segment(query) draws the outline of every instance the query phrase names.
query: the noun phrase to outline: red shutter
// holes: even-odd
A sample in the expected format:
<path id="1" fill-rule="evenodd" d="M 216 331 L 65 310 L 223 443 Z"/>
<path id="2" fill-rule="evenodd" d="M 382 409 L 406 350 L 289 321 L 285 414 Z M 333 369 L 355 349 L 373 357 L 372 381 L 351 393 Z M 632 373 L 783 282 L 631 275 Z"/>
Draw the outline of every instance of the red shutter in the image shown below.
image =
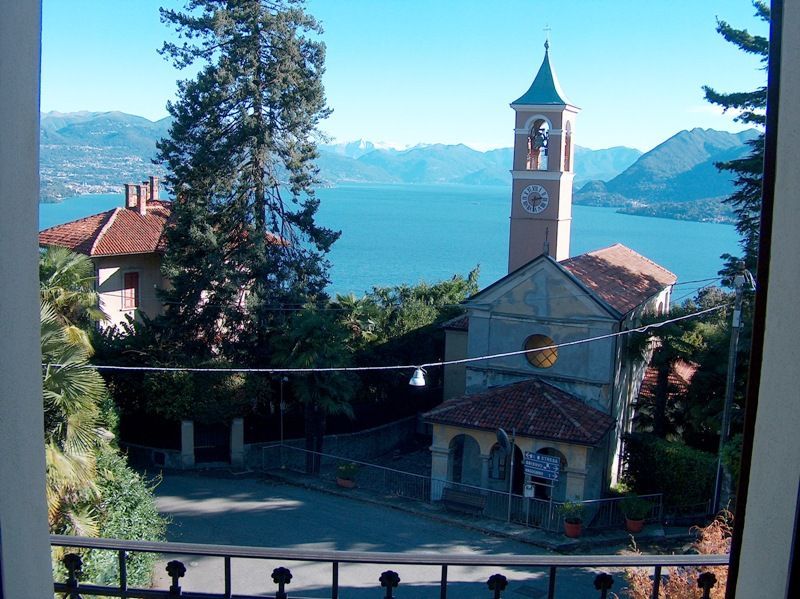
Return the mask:
<path id="1" fill-rule="evenodd" d="M 139 303 L 139 272 L 129 272 L 124 274 L 123 296 L 122 307 L 124 309 L 134 309 L 138 307 Z"/>

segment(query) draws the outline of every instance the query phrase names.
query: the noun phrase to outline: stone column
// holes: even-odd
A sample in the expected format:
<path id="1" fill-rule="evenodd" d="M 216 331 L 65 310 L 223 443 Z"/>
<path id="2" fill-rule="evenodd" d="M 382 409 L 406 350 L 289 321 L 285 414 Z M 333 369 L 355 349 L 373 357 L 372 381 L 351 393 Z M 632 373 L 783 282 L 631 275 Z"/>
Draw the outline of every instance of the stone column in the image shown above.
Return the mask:
<path id="1" fill-rule="evenodd" d="M 181 464 L 183 468 L 191 468 L 195 466 L 194 443 L 194 426 L 192 420 L 181 420 Z"/>
<path id="2" fill-rule="evenodd" d="M 443 494 L 444 484 L 448 479 L 448 467 L 450 451 L 446 448 L 431 446 L 430 450 L 432 462 L 431 467 L 431 500 L 436 501 L 440 500 Z"/>
<path id="3" fill-rule="evenodd" d="M 244 435 L 243 418 L 234 418 L 231 424 L 230 439 L 230 457 L 232 466 L 242 467 L 244 464 Z"/>
<path id="4" fill-rule="evenodd" d="M 481 466 L 481 473 L 480 486 L 484 488 L 488 488 L 489 484 L 489 475 L 490 459 L 490 455 L 484 454 L 480 454 Z"/>

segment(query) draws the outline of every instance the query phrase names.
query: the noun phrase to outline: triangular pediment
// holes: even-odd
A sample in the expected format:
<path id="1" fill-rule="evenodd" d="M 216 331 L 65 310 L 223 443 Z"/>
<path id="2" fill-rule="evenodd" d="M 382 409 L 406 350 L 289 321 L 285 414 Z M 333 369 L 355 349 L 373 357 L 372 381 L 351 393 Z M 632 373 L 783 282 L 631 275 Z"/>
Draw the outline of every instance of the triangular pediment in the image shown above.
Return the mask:
<path id="1" fill-rule="evenodd" d="M 524 318 L 565 319 L 585 318 L 619 319 L 620 315 L 553 259 L 544 254 L 507 275 L 486 288 L 468 300 L 466 304 L 469 309 Z"/>

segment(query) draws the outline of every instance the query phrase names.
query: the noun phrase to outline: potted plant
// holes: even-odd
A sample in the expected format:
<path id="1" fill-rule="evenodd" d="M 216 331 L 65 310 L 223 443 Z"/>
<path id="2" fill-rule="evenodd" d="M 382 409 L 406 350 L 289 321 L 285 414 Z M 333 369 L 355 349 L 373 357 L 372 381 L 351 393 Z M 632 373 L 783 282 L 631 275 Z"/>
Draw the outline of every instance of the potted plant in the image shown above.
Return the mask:
<path id="1" fill-rule="evenodd" d="M 358 464 L 350 462 L 352 463 L 342 463 L 337 466 L 337 484 L 342 487 L 349 488 L 354 488 L 356 485 L 355 480 L 355 476 L 358 470 Z"/>
<path id="2" fill-rule="evenodd" d="M 566 537 L 575 538 L 580 537 L 582 524 L 582 518 L 584 510 L 583 504 L 577 501 L 568 501 L 561 504 L 558 509 L 564 520 L 564 528 Z"/>
<path id="3" fill-rule="evenodd" d="M 620 508 L 626 519 L 626 529 L 628 532 L 635 533 L 641 532 L 644 526 L 645 519 L 650 513 L 652 509 L 652 503 L 634 494 L 632 494 L 624 497 L 621 501 Z"/>

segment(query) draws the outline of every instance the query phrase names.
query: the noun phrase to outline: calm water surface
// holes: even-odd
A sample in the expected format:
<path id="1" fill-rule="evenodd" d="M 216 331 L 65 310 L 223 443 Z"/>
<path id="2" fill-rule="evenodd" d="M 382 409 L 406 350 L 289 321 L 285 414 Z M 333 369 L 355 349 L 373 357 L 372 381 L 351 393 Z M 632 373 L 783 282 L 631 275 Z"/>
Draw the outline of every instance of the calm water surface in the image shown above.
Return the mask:
<path id="1" fill-rule="evenodd" d="M 483 287 L 506 274 L 507 264 L 510 191 L 507 187 L 378 185 L 344 185 L 318 191 L 321 201 L 318 220 L 326 226 L 343 231 L 331 253 L 331 292 L 361 294 L 375 285 L 391 285 L 404 282 L 435 281 L 468 271 L 480 264 L 480 282 Z M 714 277 L 722 264 L 720 254 L 737 251 L 737 235 L 733 226 L 621 215 L 609 208 L 573 206 L 571 251 L 574 255 L 620 242 L 676 273 L 680 282 Z M 58 204 L 40 204 L 40 227 L 44 228 L 123 205 L 123 194 L 101 194 L 68 199 Z M 675 298 L 691 294 L 700 285 L 687 285 L 676 288 Z"/>

